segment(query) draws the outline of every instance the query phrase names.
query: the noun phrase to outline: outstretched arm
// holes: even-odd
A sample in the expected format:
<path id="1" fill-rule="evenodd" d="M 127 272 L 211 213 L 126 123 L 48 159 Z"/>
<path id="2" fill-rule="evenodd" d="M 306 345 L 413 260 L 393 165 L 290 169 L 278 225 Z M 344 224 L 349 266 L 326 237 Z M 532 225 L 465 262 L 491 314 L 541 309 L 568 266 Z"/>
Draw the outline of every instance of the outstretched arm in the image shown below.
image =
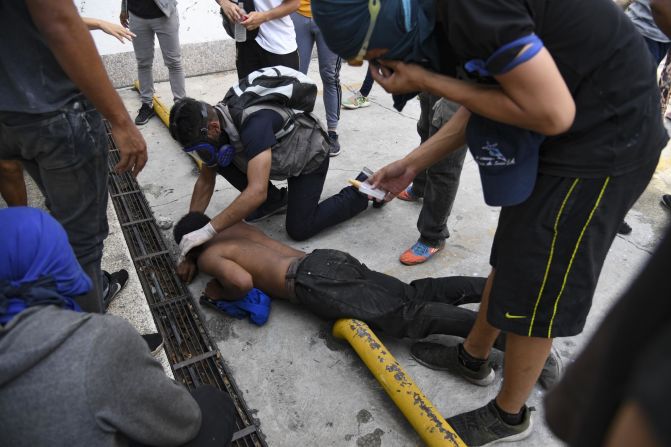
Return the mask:
<path id="1" fill-rule="evenodd" d="M 133 175 L 137 175 L 143 168 L 147 160 L 146 142 L 130 118 L 119 96 L 112 86 L 89 32 L 71 0 L 26 0 L 27 7 L 33 21 L 64 71 L 103 116 L 108 119 L 112 126 L 112 133 L 122 156 L 116 167 L 118 173 L 132 170 Z"/>
<path id="2" fill-rule="evenodd" d="M 87 26 L 89 30 L 100 30 L 118 39 L 121 43 L 125 43 L 123 39 L 130 41 L 137 36 L 125 27 L 101 19 L 82 17 L 82 19 Z"/>
<path id="3" fill-rule="evenodd" d="M 212 219 L 208 224 L 201 228 L 185 235 L 179 245 L 180 253 L 178 260 L 178 264 L 182 262 L 190 250 L 205 243 L 221 231 L 241 221 L 261 205 L 266 200 L 272 157 L 270 147 L 268 149 L 254 157 L 248 164 L 248 185 L 232 203 Z M 195 187 L 191 203 L 191 211 L 202 211 L 206 208 L 214 188 L 214 169 L 208 174 L 204 168 Z M 210 175 L 212 180 L 208 180 L 208 194 L 206 198 L 202 196 L 198 199 L 197 193 L 201 179 L 205 175 Z"/>
<path id="4" fill-rule="evenodd" d="M 380 66 L 371 65 L 372 77 L 387 91 L 393 93 L 405 93 L 415 91 L 424 91 L 446 98 L 462 105 L 472 112 L 495 121 L 535 131 L 544 135 L 556 135 L 566 132 L 572 125 L 575 115 L 575 104 L 573 98 L 550 53 L 544 47 L 535 56 L 504 74 L 495 76 L 499 86 L 486 86 L 463 81 L 427 70 L 416 64 L 407 64 L 397 61 L 382 61 Z"/>
<path id="5" fill-rule="evenodd" d="M 465 144 L 465 129 L 471 114 L 464 107 L 460 107 L 450 120 L 441 127 L 435 134 L 405 157 L 382 168 L 375 173 L 370 180 L 374 187 L 381 187 L 395 196 L 405 189 L 417 174 Z"/>

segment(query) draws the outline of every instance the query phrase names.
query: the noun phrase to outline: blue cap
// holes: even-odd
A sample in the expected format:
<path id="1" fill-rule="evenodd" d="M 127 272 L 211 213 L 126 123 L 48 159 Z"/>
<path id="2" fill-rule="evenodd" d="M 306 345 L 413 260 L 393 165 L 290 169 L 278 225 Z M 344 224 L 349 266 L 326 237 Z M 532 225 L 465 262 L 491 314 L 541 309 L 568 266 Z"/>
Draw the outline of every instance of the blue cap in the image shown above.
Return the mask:
<path id="1" fill-rule="evenodd" d="M 512 206 L 521 203 L 527 199 L 533 190 L 538 173 L 539 154 L 540 146 L 545 139 L 543 135 L 524 129 L 490 120 L 472 113 L 466 129 L 466 140 L 472 155 L 479 167 L 485 202 L 491 206 Z"/>

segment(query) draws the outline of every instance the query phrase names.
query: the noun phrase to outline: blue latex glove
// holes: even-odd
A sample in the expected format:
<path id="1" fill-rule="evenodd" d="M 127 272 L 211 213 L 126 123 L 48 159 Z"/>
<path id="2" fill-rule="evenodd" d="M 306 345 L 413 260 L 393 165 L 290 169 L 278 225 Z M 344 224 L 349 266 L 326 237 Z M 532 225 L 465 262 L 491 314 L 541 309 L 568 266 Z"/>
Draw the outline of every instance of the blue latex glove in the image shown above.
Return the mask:
<path id="1" fill-rule="evenodd" d="M 260 326 L 266 323 L 269 317 L 271 300 L 265 293 L 258 289 L 253 288 L 245 297 L 237 301 L 213 300 L 208 299 L 209 303 L 215 306 L 226 314 L 239 319 L 249 316 L 251 322 Z"/>

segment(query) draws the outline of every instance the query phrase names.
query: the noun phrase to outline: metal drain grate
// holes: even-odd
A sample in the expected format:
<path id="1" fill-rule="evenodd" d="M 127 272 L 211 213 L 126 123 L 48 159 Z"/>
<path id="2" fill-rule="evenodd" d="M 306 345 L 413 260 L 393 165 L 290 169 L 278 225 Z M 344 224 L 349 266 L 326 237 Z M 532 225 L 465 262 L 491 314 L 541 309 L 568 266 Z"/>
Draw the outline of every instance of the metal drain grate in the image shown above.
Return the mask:
<path id="1" fill-rule="evenodd" d="M 173 262 L 166 244 L 159 230 L 149 206 L 136 180 L 130 174 L 116 175 L 112 169 L 119 161 L 119 152 L 111 134 L 110 127 L 106 121 L 106 126 L 110 149 L 108 163 L 110 175 L 109 182 L 109 191 L 140 281 L 157 327 L 164 339 L 164 345 L 175 379 L 191 389 L 203 384 L 209 384 L 229 393 L 236 406 L 236 432 L 233 437 L 232 447 L 267 447 L 260 431 L 251 418 L 249 411 L 216 346 L 205 329 L 202 316 L 189 291 L 176 276 Z"/>

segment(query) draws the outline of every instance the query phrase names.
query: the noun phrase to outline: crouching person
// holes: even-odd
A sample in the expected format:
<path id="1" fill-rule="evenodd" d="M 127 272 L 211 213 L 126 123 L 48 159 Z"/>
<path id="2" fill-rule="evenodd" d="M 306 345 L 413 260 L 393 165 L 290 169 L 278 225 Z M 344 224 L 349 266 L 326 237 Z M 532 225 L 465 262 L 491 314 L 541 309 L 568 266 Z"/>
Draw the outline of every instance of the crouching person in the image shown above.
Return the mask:
<path id="1" fill-rule="evenodd" d="M 230 89 L 224 99 L 215 106 L 188 98 L 177 102 L 170 111 L 170 134 L 189 152 L 199 157 L 203 164 L 191 198 L 190 211 L 205 212 L 214 190 L 216 174 L 222 175 L 241 193 L 230 205 L 214 217 L 208 227 L 186 236 L 180 247 L 182 257 L 192 248 L 205 242 L 219 232 L 243 220 L 251 222 L 272 214 L 286 210 L 286 231 L 293 240 L 304 240 L 327 228 L 351 218 L 368 208 L 368 197 L 349 185 L 335 195 L 319 203 L 329 165 L 329 137 L 318 119 L 311 114 L 317 91 L 315 84 L 301 73 L 286 67 L 278 66 L 255 71 Z M 269 182 L 275 180 L 288 180 L 288 191 L 278 189 Z"/>
<path id="2" fill-rule="evenodd" d="M 129 323 L 119 318 L 83 312 L 72 298 L 85 293 L 91 288 L 91 281 L 78 264 L 64 230 L 51 216 L 37 209 L 18 207 L 0 210 L 0 390 L 0 418 L 2 422 L 2 444 L 14 446 L 78 445 L 101 446 L 148 445 L 157 446 L 200 445 L 228 445 L 234 430 L 234 406 L 227 395 L 211 387 L 199 387 L 192 394 L 166 376 L 161 366 L 152 356 L 145 342 Z"/>

